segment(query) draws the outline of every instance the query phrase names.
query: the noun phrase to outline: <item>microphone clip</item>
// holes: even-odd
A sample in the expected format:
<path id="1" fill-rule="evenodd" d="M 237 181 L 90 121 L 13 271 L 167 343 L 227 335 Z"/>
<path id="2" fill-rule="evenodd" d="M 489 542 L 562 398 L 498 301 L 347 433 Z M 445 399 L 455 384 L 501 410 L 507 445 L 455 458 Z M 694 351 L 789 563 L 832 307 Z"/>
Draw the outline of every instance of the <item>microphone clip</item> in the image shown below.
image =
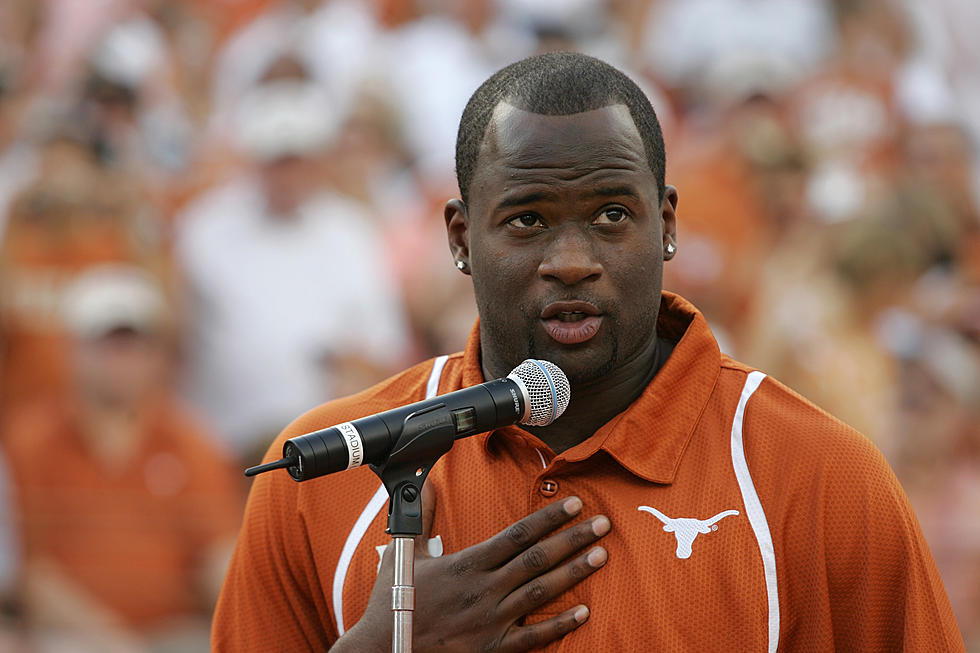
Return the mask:
<path id="1" fill-rule="evenodd" d="M 387 533 L 393 536 L 414 537 L 422 534 L 421 490 L 429 472 L 437 460 L 452 448 L 457 430 L 453 415 L 445 404 L 437 404 L 412 413 L 405 418 L 400 436 L 383 464 L 369 466 L 381 480 L 389 494 Z"/>

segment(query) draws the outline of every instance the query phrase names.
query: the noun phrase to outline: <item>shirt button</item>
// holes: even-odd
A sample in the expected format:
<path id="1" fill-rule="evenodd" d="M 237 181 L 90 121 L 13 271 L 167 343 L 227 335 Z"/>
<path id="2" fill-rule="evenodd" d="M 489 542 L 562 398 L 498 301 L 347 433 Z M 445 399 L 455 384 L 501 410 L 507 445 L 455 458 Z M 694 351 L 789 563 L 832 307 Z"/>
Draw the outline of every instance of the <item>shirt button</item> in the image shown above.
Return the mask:
<path id="1" fill-rule="evenodd" d="M 539 492 L 546 497 L 551 497 L 557 494 L 559 486 L 556 480 L 546 479 L 541 482 Z"/>

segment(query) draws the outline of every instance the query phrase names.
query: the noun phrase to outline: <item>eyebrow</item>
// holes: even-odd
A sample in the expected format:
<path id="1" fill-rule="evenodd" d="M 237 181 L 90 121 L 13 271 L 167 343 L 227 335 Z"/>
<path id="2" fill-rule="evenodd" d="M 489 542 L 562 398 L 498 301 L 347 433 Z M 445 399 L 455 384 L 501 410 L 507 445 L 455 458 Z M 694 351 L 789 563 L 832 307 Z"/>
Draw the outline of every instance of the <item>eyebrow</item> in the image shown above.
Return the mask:
<path id="1" fill-rule="evenodd" d="M 529 204 L 540 201 L 553 198 L 555 193 L 538 191 L 526 193 L 505 198 L 496 205 L 498 209 L 507 208 Z"/>
<path id="2" fill-rule="evenodd" d="M 641 199 L 638 192 L 632 186 L 615 186 L 613 187 L 597 187 L 593 192 L 597 195 L 605 197 L 611 197 L 626 196 L 637 200 Z"/>

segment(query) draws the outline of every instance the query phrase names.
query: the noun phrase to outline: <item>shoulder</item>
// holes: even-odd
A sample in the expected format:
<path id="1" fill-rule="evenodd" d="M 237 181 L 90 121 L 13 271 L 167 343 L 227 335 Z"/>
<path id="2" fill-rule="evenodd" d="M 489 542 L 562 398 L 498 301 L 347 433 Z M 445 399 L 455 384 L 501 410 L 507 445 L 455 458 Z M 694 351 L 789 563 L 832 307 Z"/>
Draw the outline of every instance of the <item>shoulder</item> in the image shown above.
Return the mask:
<path id="1" fill-rule="evenodd" d="M 813 532 L 796 532 L 800 515 L 806 515 L 805 523 L 824 524 L 823 539 L 839 548 L 850 549 L 865 540 L 862 524 L 870 523 L 889 524 L 895 536 L 910 536 L 914 530 L 909 527 L 914 518 L 905 493 L 885 457 L 867 437 L 774 379 L 765 377 L 743 364 L 723 364 L 722 374 L 732 376 L 733 385 L 740 379 L 743 390 L 739 400 L 742 405 L 742 416 L 736 414 L 733 425 L 733 448 L 737 426 L 747 466 L 755 487 L 775 522 L 783 525 L 782 533 L 803 547 L 812 545 Z"/>
<path id="2" fill-rule="evenodd" d="M 740 388 L 734 423 L 738 425 L 748 463 L 759 484 L 773 483 L 773 492 L 789 491 L 795 488 L 808 493 L 817 491 L 827 496 L 852 492 L 858 495 L 877 494 L 901 494 L 902 490 L 889 465 L 874 443 L 861 433 L 770 376 L 765 375 L 748 366 L 725 357 L 722 362 L 721 383 L 728 386 L 733 394 Z"/>
<path id="3" fill-rule="evenodd" d="M 822 448 L 847 445 L 874 448 L 873 444 L 862 434 L 771 376 L 723 355 L 721 377 L 723 383 L 741 388 L 740 401 L 744 402 L 743 424 L 758 436 L 763 436 L 789 447 Z"/>
<path id="4" fill-rule="evenodd" d="M 743 364 L 723 364 L 722 374 L 732 376 L 733 386 L 740 378 L 743 390 L 739 399 L 743 414 L 736 412 L 732 430 L 733 448 L 737 430 L 752 481 L 772 517 L 789 532 L 796 530 L 788 524 L 798 522 L 801 515 L 809 517 L 805 521 L 825 524 L 824 538 L 845 547 L 857 546 L 865 538 L 857 536 L 865 523 L 893 524 L 896 533 L 906 528 L 914 518 L 905 493 L 885 457 L 867 437 L 776 380 L 760 374 Z M 813 532 L 796 538 L 801 546 L 811 546 Z"/>
<path id="5" fill-rule="evenodd" d="M 732 427 L 733 464 L 750 489 L 748 496 L 757 496 L 756 514 L 764 520 L 764 538 L 771 536 L 778 578 L 779 605 L 799 632 L 812 639 L 824 628 L 842 650 L 907 650 L 912 642 L 929 641 L 924 650 L 958 650 L 955 624 L 936 568 L 911 506 L 899 482 L 883 455 L 868 438 L 775 380 L 732 360 L 723 360 L 721 374 L 730 402 L 741 387 Z M 741 443 L 745 457 L 736 464 L 735 451 Z M 903 614 L 908 619 L 895 623 L 894 614 Z"/>

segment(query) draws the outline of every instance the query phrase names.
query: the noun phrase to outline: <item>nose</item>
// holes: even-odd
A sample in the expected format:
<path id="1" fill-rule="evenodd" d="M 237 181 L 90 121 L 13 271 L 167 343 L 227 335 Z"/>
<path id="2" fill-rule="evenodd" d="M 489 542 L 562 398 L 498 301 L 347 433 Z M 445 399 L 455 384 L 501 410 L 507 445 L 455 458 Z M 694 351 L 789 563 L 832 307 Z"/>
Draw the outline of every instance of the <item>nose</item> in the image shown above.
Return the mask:
<path id="1" fill-rule="evenodd" d="M 583 281 L 597 279 L 603 273 L 603 267 L 596 257 L 589 237 L 576 226 L 569 225 L 558 229 L 538 267 L 539 276 L 558 280 L 565 285 L 574 285 Z"/>

